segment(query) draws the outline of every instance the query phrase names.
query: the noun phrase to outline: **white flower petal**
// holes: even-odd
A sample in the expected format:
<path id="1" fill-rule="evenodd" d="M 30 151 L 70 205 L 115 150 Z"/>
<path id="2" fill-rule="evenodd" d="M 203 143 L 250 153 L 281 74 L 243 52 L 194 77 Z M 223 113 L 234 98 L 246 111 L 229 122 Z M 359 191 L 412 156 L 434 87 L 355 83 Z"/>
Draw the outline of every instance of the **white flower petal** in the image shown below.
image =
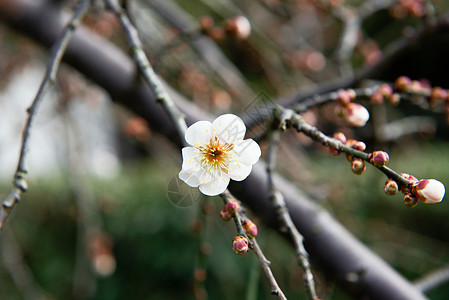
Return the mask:
<path id="1" fill-rule="evenodd" d="M 231 114 L 227 114 L 219 116 L 213 123 L 214 134 L 219 137 L 221 142 L 233 144 L 236 142 L 243 140 L 246 132 L 246 127 L 242 120 L 238 116 Z"/>
<path id="2" fill-rule="evenodd" d="M 249 164 L 250 165 L 255 164 L 259 159 L 261 155 L 261 151 L 259 146 L 254 140 L 250 139 L 246 139 L 234 145 L 234 150 L 236 154 L 238 157 L 238 161 L 241 163 Z"/>
<path id="3" fill-rule="evenodd" d="M 229 171 L 228 173 L 231 178 L 232 179 L 236 181 L 241 181 L 245 179 L 251 172 L 252 168 L 252 164 L 246 164 L 241 162 L 236 159 L 234 159 L 229 165 Z"/>
<path id="4" fill-rule="evenodd" d="M 182 169 L 188 170 L 187 169 L 199 170 L 201 166 L 201 157 L 200 152 L 197 148 L 193 147 L 184 147 L 182 150 L 182 156 L 183 158 Z"/>
<path id="5" fill-rule="evenodd" d="M 179 174 L 178 177 L 188 185 L 192 187 L 197 187 L 201 184 L 200 183 L 197 172 L 196 172 L 189 170 L 182 169 Z"/>
<path id="6" fill-rule="evenodd" d="M 230 180 L 229 176 L 221 176 L 223 177 L 218 177 L 214 180 L 204 184 L 200 184 L 199 188 L 202 193 L 209 196 L 214 196 L 220 194 L 224 192 L 228 185 Z"/>
<path id="7" fill-rule="evenodd" d="M 209 142 L 213 135 L 213 127 L 211 123 L 207 121 L 199 121 L 189 126 L 185 133 L 185 140 L 191 145 L 196 146 L 205 144 Z"/>

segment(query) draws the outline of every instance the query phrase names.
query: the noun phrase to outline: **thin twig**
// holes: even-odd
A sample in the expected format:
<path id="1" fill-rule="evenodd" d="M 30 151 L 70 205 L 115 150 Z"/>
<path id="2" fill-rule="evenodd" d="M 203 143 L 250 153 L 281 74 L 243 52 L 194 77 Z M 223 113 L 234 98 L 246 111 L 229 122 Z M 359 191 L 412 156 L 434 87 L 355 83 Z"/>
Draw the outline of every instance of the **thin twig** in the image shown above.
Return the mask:
<path id="1" fill-rule="evenodd" d="M 419 279 L 415 281 L 414 282 L 415 287 L 420 290 L 420 291 L 425 292 L 429 291 L 449 281 L 449 265 L 447 265 L 439 269 L 435 270 Z"/>
<path id="2" fill-rule="evenodd" d="M 275 169 L 277 148 L 279 143 L 280 134 L 278 130 L 270 130 L 268 151 L 266 168 L 268 180 L 268 186 L 270 193 L 270 198 L 275 208 L 282 225 L 286 229 L 293 241 L 296 252 L 298 263 L 304 271 L 304 284 L 306 288 L 309 299 L 319 299 L 316 292 L 314 278 L 309 261 L 309 257 L 304 245 L 304 238 L 298 230 L 292 220 L 282 194 L 275 186 L 273 179 L 273 174 Z"/>
<path id="3" fill-rule="evenodd" d="M 0 252 L 3 265 L 9 273 L 18 290 L 24 299 L 34 300 L 43 299 L 49 299 L 51 298 L 36 281 L 31 270 L 29 265 L 26 262 L 24 258 L 24 254 L 11 228 L 7 227 L 5 230 L 0 243 Z"/>
<path id="4" fill-rule="evenodd" d="M 241 208 L 237 213 L 234 214 L 233 218 L 236 225 L 237 230 L 237 234 L 246 237 L 250 245 L 250 248 L 254 250 L 257 257 L 269 283 L 272 295 L 276 295 L 282 300 L 287 299 L 286 297 L 280 288 L 271 270 L 270 266 L 271 262 L 265 257 L 257 242 L 255 238 L 250 238 L 246 235 L 245 231 L 242 226 L 242 219 L 248 219 Z M 225 204 L 231 200 L 236 200 L 236 198 L 227 190 L 220 195 L 223 200 Z"/>
<path id="5" fill-rule="evenodd" d="M 145 81 L 152 91 L 158 102 L 160 102 L 173 121 L 179 134 L 183 137 L 183 133 L 186 131 L 187 127 L 183 114 L 179 110 L 154 71 L 143 49 L 141 41 L 139 37 L 138 32 L 126 13 L 119 4 L 117 0 L 105 0 L 106 7 L 112 11 L 119 19 L 121 25 L 128 40 L 129 47 L 133 58 L 139 70 Z M 182 138 L 183 143 L 186 144 L 185 140 Z"/>
<path id="6" fill-rule="evenodd" d="M 65 28 L 58 41 L 56 41 L 51 50 L 51 59 L 45 75 L 38 91 L 31 105 L 27 110 L 28 116 L 25 126 L 22 133 L 22 138 L 20 154 L 16 171 L 13 182 L 14 187 L 6 198 L 2 203 L 0 210 L 0 229 L 1 229 L 15 204 L 19 202 L 21 198 L 21 194 L 27 190 L 26 176 L 28 172 L 25 166 L 27 154 L 29 150 L 28 143 L 31 133 L 32 123 L 36 114 L 39 105 L 48 90 L 55 81 L 56 75 L 60 65 L 61 61 L 74 32 L 87 12 L 92 0 L 80 0 L 77 5 L 73 14 L 72 18 Z"/>
<path id="7" fill-rule="evenodd" d="M 300 115 L 289 109 L 286 109 L 279 106 L 276 108 L 280 110 L 285 117 L 281 120 L 281 123 L 285 123 L 294 128 L 299 132 L 302 132 L 313 140 L 318 142 L 325 146 L 329 147 L 338 151 L 343 152 L 353 157 L 359 158 L 373 165 L 385 174 L 389 178 L 393 179 L 400 185 L 406 187 L 410 186 L 411 181 L 403 177 L 397 172 L 386 166 L 376 166 L 370 162 L 370 153 L 357 150 L 349 146 L 334 138 L 332 138 L 326 135 L 317 128 L 307 123 Z"/>
<path id="8" fill-rule="evenodd" d="M 269 282 L 270 287 L 271 291 L 271 294 L 275 295 L 279 297 L 279 299 L 285 300 L 287 299 L 286 297 L 280 288 L 271 270 L 270 266 L 270 262 L 266 259 L 257 242 L 255 238 L 251 240 L 253 244 L 253 249 L 259 261 L 265 275 Z"/>

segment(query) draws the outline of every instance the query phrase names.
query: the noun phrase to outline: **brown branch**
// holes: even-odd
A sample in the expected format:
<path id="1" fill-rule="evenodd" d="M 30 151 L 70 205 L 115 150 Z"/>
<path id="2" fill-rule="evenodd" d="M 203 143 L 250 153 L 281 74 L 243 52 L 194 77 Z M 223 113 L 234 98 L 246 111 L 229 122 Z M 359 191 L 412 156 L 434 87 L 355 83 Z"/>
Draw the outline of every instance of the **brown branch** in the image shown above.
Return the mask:
<path id="1" fill-rule="evenodd" d="M 63 32 L 52 47 L 51 52 L 51 59 L 46 72 L 36 96 L 31 105 L 27 110 L 28 116 L 22 134 L 22 139 L 20 153 L 17 167 L 13 182 L 14 187 L 7 197 L 2 203 L 0 210 L 0 231 L 11 211 L 21 198 L 21 194 L 27 190 L 26 176 L 28 172 L 25 166 L 27 154 L 29 150 L 28 143 L 31 133 L 32 124 L 39 105 L 56 78 L 56 74 L 59 68 L 60 63 L 75 30 L 78 26 L 82 18 L 86 14 L 92 0 L 80 0 L 78 3 L 71 20 L 65 27 Z"/>

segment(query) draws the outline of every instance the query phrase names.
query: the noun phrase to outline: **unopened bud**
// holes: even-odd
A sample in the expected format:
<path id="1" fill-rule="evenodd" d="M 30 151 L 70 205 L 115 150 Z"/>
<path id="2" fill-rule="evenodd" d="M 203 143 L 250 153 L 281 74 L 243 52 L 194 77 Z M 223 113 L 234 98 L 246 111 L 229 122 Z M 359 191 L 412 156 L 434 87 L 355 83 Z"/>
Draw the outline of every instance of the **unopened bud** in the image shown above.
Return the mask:
<path id="1" fill-rule="evenodd" d="M 414 183 L 412 190 L 415 197 L 420 200 L 424 203 L 429 204 L 437 203 L 441 202 L 445 194 L 445 186 L 440 182 L 434 179 L 424 179 Z"/>
<path id="2" fill-rule="evenodd" d="M 199 18 L 199 24 L 202 32 L 206 32 L 210 30 L 214 25 L 214 21 L 212 17 L 210 16 L 203 16 Z"/>
<path id="3" fill-rule="evenodd" d="M 239 202 L 236 200 L 231 200 L 227 202 L 225 206 L 226 211 L 230 214 L 233 215 L 239 210 Z"/>
<path id="4" fill-rule="evenodd" d="M 408 89 L 412 82 L 410 78 L 406 76 L 401 76 L 397 78 L 394 84 L 395 88 L 401 91 L 405 91 Z"/>
<path id="5" fill-rule="evenodd" d="M 432 89 L 431 94 L 429 98 L 429 105 L 431 106 L 435 106 L 438 101 L 445 101 L 448 97 L 448 92 L 444 89 L 440 87 L 435 87 L 433 88 Z"/>
<path id="6" fill-rule="evenodd" d="M 363 105 L 356 103 L 350 103 L 345 109 L 343 113 L 344 113 L 344 117 L 347 122 L 352 126 L 357 127 L 363 127 L 369 119 L 370 115 L 368 111 Z"/>
<path id="7" fill-rule="evenodd" d="M 412 208 L 416 206 L 418 202 L 418 199 L 412 195 L 410 194 L 405 194 L 404 199 L 404 203 L 407 207 Z"/>
<path id="8" fill-rule="evenodd" d="M 233 215 L 228 212 L 224 207 L 220 212 L 220 216 L 224 221 L 228 221 L 232 219 Z"/>
<path id="9" fill-rule="evenodd" d="M 346 144 L 348 146 L 356 150 L 360 151 L 364 151 L 366 148 L 366 144 L 364 142 L 352 139 L 349 139 Z"/>
<path id="10" fill-rule="evenodd" d="M 363 160 L 359 158 L 353 158 L 352 163 L 351 161 L 351 166 L 352 172 L 358 175 L 360 175 L 366 170 L 366 166 Z"/>
<path id="11" fill-rule="evenodd" d="M 375 151 L 370 154 L 370 163 L 377 167 L 383 167 L 389 160 L 389 154 L 383 151 Z"/>
<path id="12" fill-rule="evenodd" d="M 388 98 L 388 101 L 393 105 L 398 105 L 400 101 L 400 95 L 397 93 L 395 93 L 391 95 L 392 96 Z"/>
<path id="13" fill-rule="evenodd" d="M 232 248 L 236 254 L 242 255 L 248 251 L 248 240 L 243 236 L 242 236 L 238 235 L 240 236 L 235 236 L 232 242 L 233 243 Z"/>
<path id="14" fill-rule="evenodd" d="M 380 91 L 375 91 L 370 97 L 370 103 L 375 104 L 383 104 L 384 100 L 384 98 Z"/>
<path id="15" fill-rule="evenodd" d="M 387 99 L 391 97 L 393 93 L 392 87 L 388 84 L 381 84 L 379 87 L 378 91 L 380 92 L 384 99 Z"/>
<path id="16" fill-rule="evenodd" d="M 398 191 L 398 186 L 397 182 L 391 179 L 388 179 L 385 183 L 384 190 L 387 195 L 395 195 Z"/>
<path id="17" fill-rule="evenodd" d="M 242 222 L 242 226 L 244 229 L 247 236 L 251 239 L 255 238 L 257 236 L 258 232 L 257 226 L 250 220 L 246 220 Z"/>
<path id="18" fill-rule="evenodd" d="M 246 17 L 242 16 L 237 16 L 232 18 L 225 21 L 225 23 L 224 27 L 227 34 L 232 37 L 238 39 L 245 39 L 249 37 L 251 33 L 251 27 L 250 23 Z"/>
<path id="19" fill-rule="evenodd" d="M 333 134 L 333 138 L 337 139 L 339 141 L 344 144 L 346 144 L 347 140 L 345 134 L 341 132 L 337 132 Z M 330 153 L 334 155 L 339 155 L 339 150 L 333 148 L 329 148 Z"/>
<path id="20" fill-rule="evenodd" d="M 351 94 L 346 90 L 340 90 L 337 92 L 337 96 L 336 101 L 338 101 L 342 106 L 346 107 L 353 99 Z"/>

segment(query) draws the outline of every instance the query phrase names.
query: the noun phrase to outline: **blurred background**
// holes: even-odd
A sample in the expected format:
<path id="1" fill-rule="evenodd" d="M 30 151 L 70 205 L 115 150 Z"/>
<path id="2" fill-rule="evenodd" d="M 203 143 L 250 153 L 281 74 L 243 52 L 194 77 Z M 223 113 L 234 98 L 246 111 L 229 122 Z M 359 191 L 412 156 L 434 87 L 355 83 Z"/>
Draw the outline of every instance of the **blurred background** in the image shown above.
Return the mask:
<path id="1" fill-rule="evenodd" d="M 236 299 L 273 299 L 257 259 L 252 253 L 238 257 L 231 249 L 235 226 L 218 218 L 223 202 L 217 197 L 209 198 L 188 189 L 176 180 L 182 161 L 179 149 L 148 126 L 147 122 L 112 102 L 107 93 L 69 66 L 62 65 L 56 83 L 40 107 L 32 131 L 27 166 L 29 170 L 29 190 L 14 210 L 0 236 L 0 299 Z M 323 82 L 352 77 L 374 67 L 371 77 L 360 84 L 382 81 L 391 83 L 397 76 L 405 75 L 447 88 L 449 36 L 447 29 L 431 33 L 380 68 L 375 68 L 398 43 L 446 14 L 449 9 L 448 1 L 353 1 L 259 0 L 241 2 L 232 0 L 162 1 L 126 0 L 127 9 L 145 41 L 145 48 L 158 74 L 194 103 L 215 115 L 227 112 L 243 115 L 256 106 L 291 98 L 297 94 L 319 88 Z M 449 208 L 446 201 L 430 206 L 421 204 L 411 210 L 405 206 L 400 195 L 389 197 L 382 192 L 386 176 L 369 166 L 362 176 L 353 175 L 345 156 L 335 157 L 303 135 L 287 131 L 281 138 L 277 170 L 308 193 L 365 244 L 411 281 L 449 265 Z M 422 178 L 436 178 L 449 187 L 448 128 L 445 112 L 421 107 L 413 101 L 404 101 L 396 106 L 390 104 L 374 105 L 367 99 L 363 104 L 370 110 L 371 119 L 365 128 L 355 130 L 347 127 L 333 115 L 333 104 L 312 108 L 302 116 L 329 136 L 338 130 L 367 143 L 367 151 L 382 149 L 390 154 L 390 168 Z M 9 192 L 17 163 L 21 134 L 27 109 L 36 93 L 48 61 L 48 51 L 0 21 L 0 195 L 3 200 Z M 306 299 L 301 270 L 297 265 L 293 248 L 273 230 L 263 225 L 249 212 L 259 227 L 259 241 L 285 294 L 291 299 Z M 115 18 L 97 1 L 83 24 L 125 50 L 125 39 Z M 318 293 L 324 299 L 349 299 L 321 269 L 311 253 Z M 447 283 L 427 293 L 429 299 L 448 299 L 449 287 Z M 73 9 L 74 1 L 48 1 L 66 11 Z M 248 137 L 259 138 L 263 128 L 249 128 Z M 260 143 L 265 155 L 266 143 L 261 139 Z"/>

